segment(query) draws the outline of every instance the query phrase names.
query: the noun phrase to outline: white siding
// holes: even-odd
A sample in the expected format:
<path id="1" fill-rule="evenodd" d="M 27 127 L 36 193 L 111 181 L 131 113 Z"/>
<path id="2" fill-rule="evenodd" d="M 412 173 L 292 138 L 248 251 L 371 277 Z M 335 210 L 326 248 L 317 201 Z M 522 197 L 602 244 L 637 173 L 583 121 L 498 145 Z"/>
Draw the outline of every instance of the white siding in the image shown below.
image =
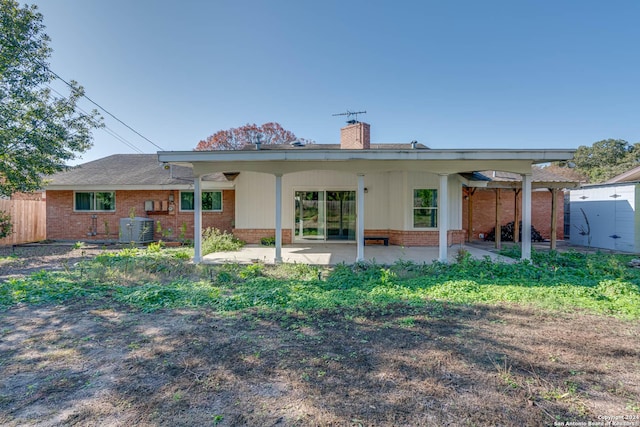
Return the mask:
<path id="1" fill-rule="evenodd" d="M 438 175 L 425 172 L 385 172 L 365 174 L 365 229 L 385 229 L 412 230 L 413 220 L 412 198 L 414 189 L 423 188 L 431 188 L 438 189 L 439 185 Z M 240 228 L 275 228 L 275 180 L 274 175 L 251 172 L 241 172 L 235 181 L 236 189 L 235 195 L 236 209 L 235 227 Z M 333 190 L 356 191 L 358 176 L 354 173 L 331 171 L 308 171 L 298 173 L 284 174 L 283 179 L 283 207 L 282 214 L 283 228 L 288 229 L 293 228 L 294 216 L 294 192 L 304 190 Z M 449 223 L 451 229 L 460 229 L 462 220 L 462 187 L 457 175 L 450 175 L 449 180 Z"/>
<path id="2" fill-rule="evenodd" d="M 365 196 L 365 229 L 388 229 L 389 219 L 391 214 L 396 208 L 390 201 L 390 182 L 388 173 L 366 174 L 364 178 L 366 191 Z"/>
<path id="3" fill-rule="evenodd" d="M 397 230 L 403 230 L 405 227 L 405 211 L 410 208 L 411 198 L 408 194 L 407 187 L 407 172 L 391 172 L 388 174 L 389 204 L 388 208 L 389 216 L 389 220 L 388 227 L 382 227 Z"/>
<path id="4" fill-rule="evenodd" d="M 615 185 L 574 190 L 570 191 L 570 222 L 571 226 L 570 243 L 578 245 L 632 252 L 640 251 L 638 231 L 640 227 L 640 216 L 637 210 L 637 202 L 638 184 L 630 184 L 626 185 Z"/>
<path id="5" fill-rule="evenodd" d="M 235 211 L 236 219 L 235 224 L 236 228 L 275 228 L 275 176 L 268 174 L 257 173 L 251 172 L 241 172 L 235 180 L 236 189 L 235 194 Z M 285 224 L 285 218 L 283 214 L 283 224 Z"/>
<path id="6" fill-rule="evenodd" d="M 626 186 L 615 186 L 615 194 L 620 197 L 615 198 L 615 235 L 619 237 L 614 239 L 614 246 L 616 250 L 631 252 L 635 250 L 634 246 L 635 242 L 635 224 L 636 218 L 635 203 L 635 186 L 630 185 Z"/>
<path id="7" fill-rule="evenodd" d="M 448 201 L 449 199 L 449 220 L 448 222 L 450 230 L 455 230 L 462 229 L 462 184 L 459 175 L 455 174 L 449 176 L 449 180 L 448 184 L 449 194 Z"/>

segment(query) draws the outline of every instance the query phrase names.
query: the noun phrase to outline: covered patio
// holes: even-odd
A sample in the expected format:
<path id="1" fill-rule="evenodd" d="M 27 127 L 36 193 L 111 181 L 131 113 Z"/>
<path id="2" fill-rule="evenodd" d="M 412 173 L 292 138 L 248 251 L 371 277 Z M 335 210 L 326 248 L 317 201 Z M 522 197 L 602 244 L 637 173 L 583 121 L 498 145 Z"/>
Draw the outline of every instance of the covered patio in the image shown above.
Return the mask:
<path id="1" fill-rule="evenodd" d="M 349 263 L 375 259 L 379 262 L 402 259 L 403 251 L 414 251 L 402 245 L 381 249 L 365 246 L 365 218 L 375 214 L 376 209 L 365 210 L 366 179 L 377 174 L 397 172 L 400 181 L 404 182 L 402 197 L 409 198 L 412 190 L 407 183 L 409 174 L 427 173 L 432 177 L 433 187 L 438 194 L 437 227 L 431 228 L 436 235 L 437 246 L 427 247 L 417 246 L 412 257 L 419 262 L 429 262 L 435 259 L 444 262 L 454 259 L 458 249 L 450 246 L 450 231 L 460 231 L 460 224 L 452 224 L 452 217 L 458 220 L 461 213 L 457 191 L 462 191 L 462 185 L 471 183 L 462 177 L 461 173 L 490 169 L 507 171 L 520 175 L 522 184 L 521 214 L 523 223 L 522 242 L 522 259 L 531 259 L 531 223 L 532 164 L 571 159 L 573 150 L 439 150 L 408 148 L 396 149 L 327 149 L 319 145 L 304 147 L 261 147 L 239 151 L 158 152 L 158 160 L 163 163 L 191 166 L 194 174 L 194 262 L 204 262 L 201 249 L 202 212 L 200 208 L 202 177 L 213 173 L 254 174 L 252 185 L 244 187 L 245 192 L 253 190 L 253 204 L 239 213 L 240 209 L 236 209 L 236 218 L 248 211 L 260 212 L 253 218 L 268 218 L 268 228 L 272 229 L 275 236 L 275 248 L 256 248 L 256 254 L 250 254 L 252 247 L 236 255 L 238 259 L 280 262 L 306 262 L 322 264 Z M 321 241 L 310 246 L 284 245 L 282 231 L 293 232 L 291 220 L 283 222 L 283 206 L 293 198 L 289 193 L 283 198 L 283 177 L 301 177 L 300 173 L 308 173 L 319 170 L 330 175 L 344 174 L 349 177 L 348 184 L 355 194 L 355 241 L 339 248 L 325 243 L 325 247 L 331 246 L 332 250 L 325 252 Z M 400 209 L 406 209 L 407 203 L 387 202 L 387 206 L 396 206 Z M 396 188 L 389 188 L 388 194 L 399 194 Z M 412 227 L 400 227 L 400 231 L 412 232 Z M 313 261 L 305 260 L 305 254 L 313 254 Z M 216 256 L 209 256 L 208 261 L 213 262 Z M 236 204 L 240 193 L 237 189 Z M 475 183 L 481 187 L 487 183 Z"/>
<path id="2" fill-rule="evenodd" d="M 343 263 L 353 263 L 353 256 L 355 249 L 355 244 L 336 243 L 316 244 L 301 244 L 283 245 L 282 250 L 282 262 L 289 263 L 299 263 L 313 265 L 335 265 Z M 390 265 L 400 261 L 406 261 L 418 264 L 428 264 L 439 260 L 440 255 L 438 247 L 413 246 L 413 247 L 374 245 L 364 247 L 364 256 L 362 262 Z M 271 264 L 275 263 L 273 255 L 274 248 L 260 245 L 247 245 L 238 251 L 230 252 L 217 252 L 203 256 L 203 263 L 212 264 L 238 263 L 242 264 L 259 263 Z M 466 250 L 474 259 L 483 259 L 488 256 L 492 261 L 503 262 L 513 262 L 517 261 L 480 248 L 464 245 L 454 245 L 447 248 L 447 262 L 455 262 L 456 258 L 461 250 Z"/>

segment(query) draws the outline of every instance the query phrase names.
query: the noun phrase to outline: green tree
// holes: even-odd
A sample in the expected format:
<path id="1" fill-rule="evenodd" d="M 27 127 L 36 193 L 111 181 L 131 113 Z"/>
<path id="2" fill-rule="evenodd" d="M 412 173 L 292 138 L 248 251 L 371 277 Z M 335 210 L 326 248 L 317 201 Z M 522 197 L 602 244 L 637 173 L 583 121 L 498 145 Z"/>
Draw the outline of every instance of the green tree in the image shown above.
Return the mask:
<path id="1" fill-rule="evenodd" d="M 51 54 L 50 39 L 44 32 L 43 17 L 34 5 L 21 7 L 15 0 L 0 0 L 0 195 L 8 196 L 17 191 L 33 191 L 41 187 L 43 176 L 65 169 L 65 164 L 87 150 L 92 144 L 91 129 L 101 126 L 101 119 L 95 110 L 88 114 L 82 113 L 76 103 L 84 94 L 83 88 L 75 82 L 70 83 L 70 93 L 66 98 L 53 96 L 49 83 L 56 77 L 48 66 L 47 61 Z"/>
<path id="2" fill-rule="evenodd" d="M 632 145 L 628 141 L 617 139 L 607 139 L 596 142 L 590 146 L 579 146 L 572 161 L 575 165 L 577 171 L 582 173 L 587 176 L 590 182 L 594 183 L 603 182 L 636 166 L 640 161 L 640 142 Z"/>

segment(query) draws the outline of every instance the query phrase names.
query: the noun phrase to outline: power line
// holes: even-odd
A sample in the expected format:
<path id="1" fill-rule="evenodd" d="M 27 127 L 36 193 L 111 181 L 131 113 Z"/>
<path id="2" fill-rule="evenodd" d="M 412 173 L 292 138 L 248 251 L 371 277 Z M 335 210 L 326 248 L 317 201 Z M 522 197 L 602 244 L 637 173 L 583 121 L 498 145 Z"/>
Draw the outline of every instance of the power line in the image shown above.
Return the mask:
<path id="1" fill-rule="evenodd" d="M 154 146 L 160 150 L 164 151 L 164 149 L 146 137 L 124 122 L 103 107 L 99 104 L 94 101 L 85 94 L 81 95 L 104 112 L 113 118 L 133 132 Z M 52 70 L 45 64 L 40 64 L 57 78 L 63 82 L 72 89 L 74 89 L 73 85 L 72 85 Z M 41 61 L 35 60 L 39 62 Z"/>
<path id="2" fill-rule="evenodd" d="M 133 143 L 120 135 L 108 126 L 104 124 L 104 127 L 99 129 L 106 131 L 105 132 L 121 142 L 125 145 L 138 153 L 142 154 L 145 152 Z M 62 94 L 48 84 L 45 85 L 54 92 L 66 100 L 66 96 Z M 91 116 L 85 110 L 78 106 L 75 107 L 87 116 Z"/>
<path id="3" fill-rule="evenodd" d="M 11 43 L 28 55 L 37 63 L 46 70 L 73 90 L 74 89 L 73 85 L 54 72 L 48 65 L 32 55 L 30 52 L 26 51 L 22 45 L 13 40 L 9 40 L 5 35 L 1 35 L 4 40 Z M 97 107 L 140 137 L 148 142 L 158 149 L 164 151 L 164 149 L 149 139 L 117 117 L 109 111 L 83 93 L 82 96 Z"/>
<path id="4" fill-rule="evenodd" d="M 139 148 L 122 137 L 114 131 L 108 127 L 105 126 L 104 131 L 121 142 L 140 154 L 144 154 L 144 151 Z"/>

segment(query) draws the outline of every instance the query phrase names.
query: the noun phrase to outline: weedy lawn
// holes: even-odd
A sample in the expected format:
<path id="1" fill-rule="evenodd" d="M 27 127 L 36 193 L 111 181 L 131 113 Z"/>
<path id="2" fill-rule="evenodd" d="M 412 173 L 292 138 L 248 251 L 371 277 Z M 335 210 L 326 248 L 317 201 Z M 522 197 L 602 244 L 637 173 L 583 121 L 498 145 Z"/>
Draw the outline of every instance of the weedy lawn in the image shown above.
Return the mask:
<path id="1" fill-rule="evenodd" d="M 0 385 L 0 423 L 10 425 L 100 424 L 105 425 L 431 425 L 551 425 L 556 421 L 597 421 L 606 416 L 619 415 L 638 420 L 640 413 L 640 270 L 627 267 L 630 256 L 576 253 L 534 253 L 533 263 L 503 264 L 461 256 L 457 265 L 400 263 L 389 266 L 371 264 L 339 265 L 331 269 L 305 265 L 192 265 L 189 250 L 153 248 L 105 251 L 54 271 L 44 270 L 6 278 L 0 285 Z M 13 255 L 0 266 L 20 262 L 20 256 Z"/>

